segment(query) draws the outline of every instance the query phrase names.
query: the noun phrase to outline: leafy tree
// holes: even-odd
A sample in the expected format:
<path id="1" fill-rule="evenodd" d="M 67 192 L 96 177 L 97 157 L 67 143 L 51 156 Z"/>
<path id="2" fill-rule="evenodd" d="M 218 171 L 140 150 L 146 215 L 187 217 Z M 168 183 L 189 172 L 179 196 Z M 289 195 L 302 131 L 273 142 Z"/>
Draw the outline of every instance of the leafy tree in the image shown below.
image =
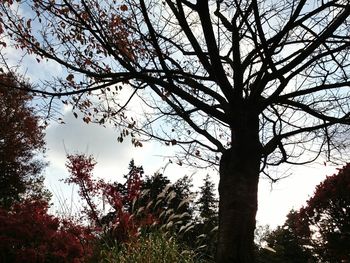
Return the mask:
<path id="1" fill-rule="evenodd" d="M 307 201 L 307 205 L 298 211 L 292 211 L 287 215 L 287 219 L 284 225 L 271 232 L 265 237 L 268 247 L 274 249 L 276 253 L 270 253 L 267 251 L 260 250 L 259 259 L 264 258 L 268 258 L 268 262 L 345 262 L 350 260 L 350 191 L 350 164 L 346 164 L 342 169 L 339 169 L 339 173 L 329 177 L 317 186 L 314 195 Z"/>
<path id="2" fill-rule="evenodd" d="M 126 181 L 124 184 L 116 182 L 112 183 L 108 183 L 101 179 L 97 179 L 93 178 L 93 170 L 96 163 L 93 157 L 82 154 L 68 155 L 68 160 L 66 165 L 71 175 L 65 181 L 70 184 L 76 184 L 79 188 L 78 192 L 86 204 L 83 208 L 83 213 L 87 216 L 88 222 L 91 222 L 94 230 L 100 237 L 99 244 L 103 249 L 112 250 L 117 249 L 134 244 L 138 246 L 138 237 L 149 239 L 150 235 L 159 233 L 165 237 L 173 239 L 192 250 L 197 259 L 203 258 L 197 252 L 197 232 L 193 231 L 195 227 L 194 219 L 191 211 L 192 205 L 192 199 L 188 197 L 192 195 L 191 189 L 191 181 L 190 177 L 183 177 L 173 184 L 168 184 L 169 180 L 164 176 L 157 173 L 153 177 L 146 176 L 146 181 L 142 176 L 144 172 L 142 166 L 136 166 L 132 160 L 129 166 L 129 172 L 125 177 Z M 179 198 L 185 198 L 183 201 Z"/>
<path id="3" fill-rule="evenodd" d="M 14 201 L 18 201 L 22 198 L 32 196 L 49 198 L 49 194 L 44 188 L 43 184 L 44 178 L 41 173 L 46 164 L 36 156 L 43 153 L 45 149 L 44 132 L 44 128 L 39 117 L 35 114 L 35 110 L 30 104 L 33 97 L 28 92 L 13 88 L 8 88 L 14 86 L 18 87 L 24 85 L 28 87 L 27 83 L 19 83 L 19 81 L 13 74 L 1 74 L 0 77 L 0 206 L 6 208 L 10 207 Z"/>
<path id="4" fill-rule="evenodd" d="M 38 60 L 49 59 L 65 67 L 68 74 L 35 90 L 43 94 L 60 98 L 85 113 L 83 120 L 88 123 L 94 121 L 102 124 L 109 121 L 120 128 L 119 142 L 129 136 L 136 147 L 142 147 L 142 140 L 155 139 L 169 145 L 178 145 L 184 150 L 179 162 L 198 166 L 219 164 L 220 184 L 218 262 L 253 262 L 255 218 L 257 209 L 257 191 L 260 172 L 268 173 L 270 168 L 284 163 L 303 164 L 313 161 L 321 155 L 336 159 L 348 143 L 348 137 L 344 135 L 349 125 L 349 23 L 350 7 L 347 0 L 269 0 L 237 0 L 203 1 L 173 0 L 158 1 L 150 0 L 128 0 L 120 2 L 110 0 L 58 1 L 20 1 L 15 6 L 12 1 L 2 1 L 0 32 L 7 39 L 12 39 L 14 46 L 36 55 Z M 142 104 L 143 118 L 127 110 L 132 101 Z"/>
<path id="5" fill-rule="evenodd" d="M 106 242 L 118 242 L 122 243 L 137 236 L 141 229 L 156 223 L 156 219 L 151 210 L 145 207 L 141 211 L 135 204 L 140 197 L 141 193 L 141 174 L 142 168 L 134 166 L 133 162 L 130 163 L 130 169 L 125 184 L 111 183 L 93 178 L 93 170 L 96 164 L 95 159 L 91 156 L 87 156 L 83 154 L 78 154 L 74 155 L 68 155 L 66 166 L 70 174 L 65 182 L 69 184 L 76 184 L 79 188 L 78 193 L 86 204 L 83 208 L 83 212 L 91 223 L 96 226 L 96 231 L 100 232 L 103 230 L 106 235 Z M 102 203 L 104 199 L 107 203 L 109 212 L 106 216 Z"/>
<path id="6" fill-rule="evenodd" d="M 170 204 L 171 208 L 175 209 L 180 213 L 182 213 L 186 212 L 192 214 L 193 210 L 193 207 L 191 206 L 191 202 L 194 198 L 194 194 L 192 191 L 193 184 L 192 182 L 193 180 L 191 176 L 185 175 L 179 179 L 172 185 L 171 190 L 175 191 L 175 196 L 172 200 Z M 183 202 L 184 200 L 188 200 L 188 202 Z"/>
<path id="7" fill-rule="evenodd" d="M 124 174 L 124 179 L 126 179 L 126 183 L 122 184 L 123 183 L 115 182 L 114 185 L 116 189 L 118 189 L 119 194 L 121 194 L 124 198 L 128 196 L 130 196 L 129 197 L 125 199 L 124 205 L 124 209 L 127 209 L 130 213 L 133 208 L 133 201 L 134 197 L 138 196 L 139 192 L 142 188 L 143 182 L 142 178 L 144 175 L 144 171 L 142 166 L 136 166 L 133 159 L 132 159 L 129 164 L 129 171 L 125 176 Z"/>
<path id="8" fill-rule="evenodd" d="M 350 261 L 350 163 L 341 168 L 337 174 L 330 176 L 317 186 L 314 195 L 307 201 L 307 205 L 299 210 L 299 225 L 299 235 L 308 240 L 308 244 L 316 254 L 320 262 L 345 262 Z"/>
<path id="9" fill-rule="evenodd" d="M 172 210 L 178 214 L 187 214 L 186 218 L 183 218 L 184 223 L 187 223 L 193 219 L 193 203 L 192 203 L 195 194 L 192 191 L 193 184 L 192 181 L 192 177 L 185 175 L 173 183 L 164 175 L 156 172 L 153 176 L 146 176 L 145 180 L 142 181 L 142 189 L 148 192 L 143 197 L 144 200 L 143 203 L 146 206 L 149 201 L 155 202 L 159 196 L 167 193 L 170 194 L 169 199 L 164 198 L 157 206 L 158 213 L 161 213 L 165 210 Z"/>
<path id="10" fill-rule="evenodd" d="M 137 203 L 138 207 L 150 207 L 152 211 L 151 211 L 158 219 L 158 223 L 162 225 L 166 223 L 166 218 L 160 218 L 160 214 L 170 209 L 168 200 L 166 200 L 166 195 L 171 192 L 171 183 L 169 179 L 161 173 L 156 173 L 151 176 L 146 175 L 144 179 L 141 184 L 142 194 L 139 199 Z M 173 198 L 177 198 L 174 195 Z"/>

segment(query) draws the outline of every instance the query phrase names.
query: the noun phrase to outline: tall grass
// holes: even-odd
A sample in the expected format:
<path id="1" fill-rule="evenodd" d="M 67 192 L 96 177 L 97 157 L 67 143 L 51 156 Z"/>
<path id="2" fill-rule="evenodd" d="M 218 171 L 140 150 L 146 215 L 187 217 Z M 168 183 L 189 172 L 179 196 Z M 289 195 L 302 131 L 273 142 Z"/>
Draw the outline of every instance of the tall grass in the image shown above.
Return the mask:
<path id="1" fill-rule="evenodd" d="M 175 239 L 168 236 L 164 233 L 158 232 L 154 232 L 146 236 L 138 238 L 126 243 L 112 247 L 105 248 L 100 251 L 100 258 L 98 262 L 103 263 L 178 263 L 192 263 L 196 262 L 194 252 L 186 249 L 183 245 L 178 243 Z"/>
<path id="2" fill-rule="evenodd" d="M 158 218 L 154 224 L 139 228 L 138 235 L 130 238 L 127 242 L 113 242 L 112 226 L 112 232 L 107 231 L 100 241 L 102 241 L 98 250 L 99 254 L 94 262 L 109 263 L 195 263 L 200 263 L 209 262 L 200 259 L 197 249 L 191 248 L 183 240 L 185 236 L 191 233 L 195 226 L 190 214 L 186 212 L 179 212 L 183 206 L 193 201 L 189 198 L 183 201 L 176 207 L 172 209 L 168 207 L 175 194 L 168 186 L 157 196 L 156 200 L 151 200 L 142 207 L 138 206 L 136 199 L 132 207 L 132 217 L 135 218 L 143 217 L 145 213 L 162 209 L 162 212 L 158 213 Z M 147 190 L 141 194 L 140 199 L 147 195 Z M 199 236 L 197 241 L 201 241 Z"/>

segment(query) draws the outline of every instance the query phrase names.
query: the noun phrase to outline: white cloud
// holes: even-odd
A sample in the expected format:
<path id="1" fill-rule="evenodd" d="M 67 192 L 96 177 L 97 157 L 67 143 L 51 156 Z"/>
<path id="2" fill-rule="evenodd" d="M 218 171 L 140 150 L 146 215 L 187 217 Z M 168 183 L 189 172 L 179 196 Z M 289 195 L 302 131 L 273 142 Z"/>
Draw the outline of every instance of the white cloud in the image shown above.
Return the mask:
<path id="1" fill-rule="evenodd" d="M 161 156 L 167 156 L 171 155 L 172 147 L 162 147 L 155 143 L 151 142 L 146 142 L 143 147 L 135 148 L 127 138 L 123 143 L 117 142 L 117 132 L 110 128 L 105 128 L 99 125 L 93 124 L 86 124 L 80 119 L 76 119 L 71 112 L 67 110 L 63 117 L 65 124 L 59 124 L 55 123 L 50 125 L 46 131 L 47 149 L 47 157 L 50 162 L 50 166 L 47 173 L 48 180 L 52 179 L 51 173 L 57 174 L 58 170 L 65 173 L 60 178 L 64 178 L 67 174 L 65 170 L 66 155 L 69 154 L 79 153 L 92 154 L 95 158 L 97 162 L 95 173 L 96 176 L 105 178 L 109 180 L 117 180 L 127 173 L 128 165 L 131 159 L 134 159 L 136 164 L 143 166 L 147 174 L 152 174 L 163 167 L 167 164 L 169 159 Z M 177 178 L 182 174 L 189 173 L 174 163 L 173 165 L 168 165 L 165 171 L 169 178 L 173 177 Z"/>
<path id="2" fill-rule="evenodd" d="M 169 158 L 164 156 L 170 156 L 173 149 L 172 147 L 162 147 L 158 144 L 153 142 L 146 142 L 142 148 L 135 148 L 127 139 L 122 143 L 117 142 L 117 133 L 111 128 L 105 128 L 99 125 L 93 124 L 86 124 L 80 119 L 76 119 L 68 107 L 63 113 L 63 120 L 65 124 L 51 123 L 46 131 L 47 149 L 47 158 L 50 164 L 46 171 L 46 185 L 53 195 L 53 200 L 54 205 L 51 211 L 63 215 L 71 215 L 78 211 L 77 207 L 79 198 L 76 191 L 78 189 L 61 182 L 69 176 L 65 166 L 67 154 L 81 153 L 92 154 L 95 158 L 97 162 L 94 172 L 95 178 L 102 178 L 108 181 L 123 181 L 123 175 L 128 173 L 128 165 L 131 159 L 134 159 L 136 165 L 143 165 L 146 175 L 151 175 L 157 171 L 164 173 L 170 180 L 175 181 L 186 174 L 189 175 L 193 173 L 193 170 L 181 167 L 176 164 L 168 164 Z M 201 184 L 203 177 L 201 172 L 194 175 L 194 183 L 197 185 Z"/>

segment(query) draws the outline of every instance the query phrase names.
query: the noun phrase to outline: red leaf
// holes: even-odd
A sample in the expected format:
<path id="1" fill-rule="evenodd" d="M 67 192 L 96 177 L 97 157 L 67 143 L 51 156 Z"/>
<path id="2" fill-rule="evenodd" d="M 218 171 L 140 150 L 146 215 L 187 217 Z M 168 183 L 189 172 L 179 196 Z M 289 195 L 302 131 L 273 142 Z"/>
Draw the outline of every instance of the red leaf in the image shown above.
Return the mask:
<path id="1" fill-rule="evenodd" d="M 31 19 L 28 19 L 26 25 L 27 23 L 27 26 L 30 30 L 31 26 Z"/>
<path id="2" fill-rule="evenodd" d="M 74 78 L 74 75 L 73 74 L 69 74 L 66 78 L 67 81 L 72 82 Z"/>
<path id="3" fill-rule="evenodd" d="M 127 11 L 128 9 L 129 8 L 125 5 L 121 5 L 120 8 L 121 11 Z"/>

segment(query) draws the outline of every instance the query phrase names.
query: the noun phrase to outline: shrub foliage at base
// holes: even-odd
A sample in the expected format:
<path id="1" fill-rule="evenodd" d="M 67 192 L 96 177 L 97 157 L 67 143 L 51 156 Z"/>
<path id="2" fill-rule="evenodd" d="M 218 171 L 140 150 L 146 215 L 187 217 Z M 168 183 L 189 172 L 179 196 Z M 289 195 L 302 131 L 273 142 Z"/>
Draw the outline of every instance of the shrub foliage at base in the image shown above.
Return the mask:
<path id="1" fill-rule="evenodd" d="M 99 262 L 104 263 L 114 262 L 125 263 L 163 263 L 190 263 L 199 262 L 194 260 L 195 256 L 193 251 L 185 249 L 182 244 L 177 243 L 175 239 L 168 236 L 160 232 L 155 232 L 146 236 L 135 239 L 121 245 L 110 248 L 105 248 L 101 250 Z"/>
<path id="2" fill-rule="evenodd" d="M 73 263 L 85 262 L 85 259 L 90 256 L 91 252 L 90 242 L 93 238 L 87 228 L 75 224 L 68 220 L 61 220 L 47 213 L 48 207 L 48 202 L 41 200 L 34 200 L 28 199 L 24 201 L 13 205 L 10 210 L 0 209 L 0 262 L 12 263 L 19 262 L 35 263 L 48 262 L 63 263 L 75 262 Z"/>

